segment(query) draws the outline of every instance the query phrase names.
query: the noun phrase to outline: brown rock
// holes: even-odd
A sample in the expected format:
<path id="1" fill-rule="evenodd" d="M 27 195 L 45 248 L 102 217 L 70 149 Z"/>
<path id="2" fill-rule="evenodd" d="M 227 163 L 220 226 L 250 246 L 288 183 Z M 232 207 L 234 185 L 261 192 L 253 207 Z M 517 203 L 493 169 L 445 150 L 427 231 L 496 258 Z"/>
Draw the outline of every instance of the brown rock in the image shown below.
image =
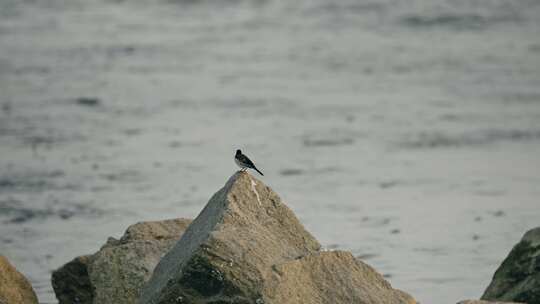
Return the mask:
<path id="1" fill-rule="evenodd" d="M 392 290 L 389 284 L 369 266 L 356 262 L 350 253 L 321 253 L 319 243 L 301 224 L 290 209 L 283 204 L 276 193 L 246 172 L 239 172 L 232 176 L 223 188 L 214 195 L 199 215 L 188 228 L 180 240 L 158 264 L 151 279 L 144 288 L 138 303 L 142 304 L 189 303 L 197 304 L 288 303 L 332 304 L 339 303 L 336 299 L 362 299 L 363 303 L 415 303 L 411 297 L 400 291 Z M 384 302 L 371 300 L 381 298 Z"/>
<path id="2" fill-rule="evenodd" d="M 133 303 L 138 297 L 142 286 L 150 277 L 155 267 L 163 255 L 176 243 L 192 220 L 186 219 L 173 219 L 169 220 L 138 223 L 130 226 L 120 240 L 109 238 L 106 244 L 95 254 L 76 258 L 53 273 L 52 281 L 54 290 L 61 304 L 83 303 L 88 304 L 116 303 L 114 304 Z"/>
<path id="3" fill-rule="evenodd" d="M 163 240 L 178 241 L 183 233 L 192 221 L 191 219 L 186 219 L 181 218 L 177 219 L 173 219 L 158 221 L 139 222 L 128 227 L 126 231 L 119 241 L 122 243 L 139 240 Z"/>
<path id="4" fill-rule="evenodd" d="M 9 262 L 5 257 L 0 255 L 0 304 L 29 304 L 38 303 L 38 301 L 35 293 L 27 279 L 13 266 Z"/>
<path id="5" fill-rule="evenodd" d="M 333 251 L 331 252 L 322 252 L 303 257 L 283 264 L 274 266 L 271 280 L 264 292 L 268 296 L 264 303 L 279 303 L 286 304 L 309 303 L 313 304 L 322 303 L 341 303 L 372 304 L 417 303 L 414 299 L 406 293 L 392 288 L 386 280 L 370 266 L 354 258 L 351 253 L 342 251 Z"/>

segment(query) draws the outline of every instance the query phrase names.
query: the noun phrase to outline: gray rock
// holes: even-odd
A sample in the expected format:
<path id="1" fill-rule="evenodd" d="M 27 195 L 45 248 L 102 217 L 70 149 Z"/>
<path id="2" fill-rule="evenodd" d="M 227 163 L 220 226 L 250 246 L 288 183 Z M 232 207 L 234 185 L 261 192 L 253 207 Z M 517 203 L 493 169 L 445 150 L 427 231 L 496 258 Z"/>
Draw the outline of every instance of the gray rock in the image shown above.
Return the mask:
<path id="1" fill-rule="evenodd" d="M 96 253 L 90 256 L 79 257 L 68 263 L 53 273 L 52 280 L 54 289 L 60 304 L 69 303 L 99 304 L 108 303 L 122 304 L 134 303 L 138 297 L 142 286 L 150 277 L 155 267 L 164 254 L 176 243 L 192 220 L 185 219 L 174 219 L 170 220 L 138 223 L 130 226 L 120 240 L 110 238 L 104 246 Z"/>
<path id="2" fill-rule="evenodd" d="M 350 253 L 338 252 L 319 252 L 320 244 L 301 224 L 293 213 L 269 187 L 245 172 L 239 172 L 232 176 L 223 188 L 214 195 L 177 244 L 158 264 L 151 279 L 143 289 L 138 304 L 190 303 L 194 304 L 291 303 L 329 304 L 340 303 L 415 303 L 413 298 L 402 292 L 392 289 L 390 285 L 370 267 L 356 261 Z"/>
<path id="3" fill-rule="evenodd" d="M 94 288 L 90 282 L 88 274 L 88 266 L 91 256 L 88 255 L 77 257 L 52 273 L 52 285 L 59 303 L 62 304 L 66 303 L 91 304 L 94 297 Z"/>
<path id="4" fill-rule="evenodd" d="M 511 301 L 529 303 L 540 303 L 540 226 L 527 232 L 522 239 L 512 250 L 495 273 L 492 281 L 480 299 L 486 300 Z"/>
<path id="5" fill-rule="evenodd" d="M 26 304 L 37 304 L 38 302 L 36 295 L 32 287 L 28 281 L 5 257 L 0 255 L 0 304 L 15 304 L 19 303 Z"/>

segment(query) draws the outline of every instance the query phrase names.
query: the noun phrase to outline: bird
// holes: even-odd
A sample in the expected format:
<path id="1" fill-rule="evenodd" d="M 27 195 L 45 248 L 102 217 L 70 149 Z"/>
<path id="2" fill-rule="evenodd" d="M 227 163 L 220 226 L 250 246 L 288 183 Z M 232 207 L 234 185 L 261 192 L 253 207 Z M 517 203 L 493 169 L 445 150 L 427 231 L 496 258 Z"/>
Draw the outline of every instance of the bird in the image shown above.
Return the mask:
<path id="1" fill-rule="evenodd" d="M 234 159 L 236 164 L 241 168 L 241 171 L 245 171 L 249 168 L 256 170 L 257 172 L 263 176 L 265 175 L 259 170 L 258 170 L 254 164 L 246 155 L 242 154 L 241 150 L 239 148 L 236 152 Z"/>

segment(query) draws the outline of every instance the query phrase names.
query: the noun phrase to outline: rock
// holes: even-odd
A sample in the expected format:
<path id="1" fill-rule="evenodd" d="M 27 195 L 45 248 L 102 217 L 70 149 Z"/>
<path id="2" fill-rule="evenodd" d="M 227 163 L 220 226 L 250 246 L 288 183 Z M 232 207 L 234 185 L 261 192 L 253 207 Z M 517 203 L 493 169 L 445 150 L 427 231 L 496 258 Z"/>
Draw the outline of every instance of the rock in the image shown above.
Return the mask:
<path id="1" fill-rule="evenodd" d="M 523 304 L 525 303 L 509 302 L 496 302 L 480 300 L 465 300 L 457 303 L 458 304 Z"/>
<path id="2" fill-rule="evenodd" d="M 95 296 L 94 303 L 134 303 L 138 297 L 143 284 L 150 279 L 151 274 L 161 258 L 179 239 L 192 220 L 174 220 L 140 223 L 130 226 L 122 238 L 118 241 L 110 241 L 98 252 L 92 257 L 92 261 L 89 266 L 89 273 L 90 279 L 95 289 Z"/>
<path id="3" fill-rule="evenodd" d="M 245 172 L 239 172 L 232 176 L 223 188 L 215 193 L 203 210 L 188 228 L 180 240 L 158 264 L 151 279 L 144 287 L 138 304 L 190 303 L 197 304 L 308 303 L 312 304 L 325 303 L 415 303 L 414 299 L 406 294 L 396 290 L 369 266 L 356 261 L 350 253 L 340 252 L 319 252 L 320 244 L 301 224 L 293 213 L 269 187 Z"/>
<path id="4" fill-rule="evenodd" d="M 0 255 L 0 304 L 27 304 L 38 303 L 37 297 L 32 287 L 26 278 L 13 266 L 9 262 L 5 257 Z"/>
<path id="5" fill-rule="evenodd" d="M 364 304 L 417 303 L 412 297 L 401 291 L 393 289 L 386 280 L 370 266 L 354 258 L 351 253 L 342 251 L 333 251 L 329 252 L 321 252 L 313 254 L 294 260 L 273 267 L 273 272 L 264 292 L 268 296 L 264 303 L 347 303 Z"/>
<path id="6" fill-rule="evenodd" d="M 161 240 L 175 242 L 179 240 L 181 236 L 193 220 L 189 219 L 180 218 L 178 219 L 174 219 L 159 221 L 142 222 L 129 226 L 125 233 L 120 240 L 121 243 L 126 243 L 139 240 Z"/>
<path id="7" fill-rule="evenodd" d="M 511 301 L 529 303 L 540 303 L 540 226 L 527 232 L 520 241 L 512 250 L 495 273 L 492 281 L 481 298 L 483 300 Z"/>
<path id="8" fill-rule="evenodd" d="M 164 254 L 177 242 L 191 221 L 187 219 L 174 219 L 170 220 L 138 223 L 130 226 L 120 240 L 109 238 L 106 244 L 95 254 L 76 258 L 53 273 L 52 280 L 55 292 L 60 304 L 74 303 L 95 304 L 110 303 L 121 304 L 134 303 L 138 297 L 142 286 L 150 277 L 155 267 Z"/>
<path id="9" fill-rule="evenodd" d="M 91 304 L 94 297 L 94 288 L 91 283 L 88 274 L 88 265 L 92 255 L 86 255 L 77 257 L 52 273 L 52 285 L 57 298 L 60 304 L 67 303 Z"/>

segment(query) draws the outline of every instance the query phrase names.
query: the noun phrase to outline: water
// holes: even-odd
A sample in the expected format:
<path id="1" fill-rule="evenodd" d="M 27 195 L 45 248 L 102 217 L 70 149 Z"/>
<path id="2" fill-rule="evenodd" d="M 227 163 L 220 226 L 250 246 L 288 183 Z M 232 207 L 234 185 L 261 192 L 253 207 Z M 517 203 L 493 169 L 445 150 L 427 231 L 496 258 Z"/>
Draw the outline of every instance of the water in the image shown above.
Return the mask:
<path id="1" fill-rule="evenodd" d="M 60 0 L 26 1 L 0 0 L 0 253 L 7 256 L 31 281 L 42 303 L 56 303 L 50 283 L 50 272 L 76 256 L 94 252 L 111 236 L 119 237 L 127 226 L 137 221 L 196 216 L 209 198 L 237 169 L 231 158 L 239 147 L 266 173 L 262 180 L 276 190 L 326 248 L 350 250 L 384 274 L 393 286 L 407 291 L 423 303 L 451 303 L 480 296 L 498 265 L 526 230 L 539 225 L 540 210 L 540 4 L 536 1 L 277 1 L 74 1 Z"/>

